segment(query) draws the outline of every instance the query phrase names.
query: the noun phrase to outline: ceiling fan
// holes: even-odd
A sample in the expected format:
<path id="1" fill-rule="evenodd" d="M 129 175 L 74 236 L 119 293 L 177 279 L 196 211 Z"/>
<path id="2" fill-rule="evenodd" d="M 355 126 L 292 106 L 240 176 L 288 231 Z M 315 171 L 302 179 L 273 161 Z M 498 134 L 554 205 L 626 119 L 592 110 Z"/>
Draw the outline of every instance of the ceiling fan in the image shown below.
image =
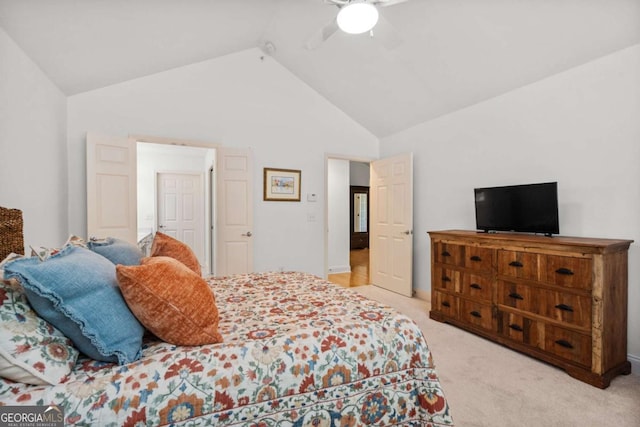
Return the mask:
<path id="1" fill-rule="evenodd" d="M 392 48 L 400 43 L 400 38 L 389 23 L 378 13 L 378 7 L 385 7 L 392 6 L 409 0 L 323 0 L 325 4 L 332 5 L 338 7 L 338 12 L 335 18 L 318 31 L 306 42 L 305 47 L 310 50 L 315 49 L 340 29 L 346 33 L 351 34 L 359 34 L 368 32 L 373 36 L 375 27 L 375 33 L 387 48 Z"/>

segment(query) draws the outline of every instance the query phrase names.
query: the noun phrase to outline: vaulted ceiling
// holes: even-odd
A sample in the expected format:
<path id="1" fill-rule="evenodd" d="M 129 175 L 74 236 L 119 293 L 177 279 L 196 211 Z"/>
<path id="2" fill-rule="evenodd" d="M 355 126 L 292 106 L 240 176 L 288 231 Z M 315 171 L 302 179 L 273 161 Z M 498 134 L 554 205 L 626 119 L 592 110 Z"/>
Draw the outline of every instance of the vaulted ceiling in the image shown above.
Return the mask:
<path id="1" fill-rule="evenodd" d="M 71 95 L 254 47 L 261 48 L 294 74 L 375 135 L 382 138 L 420 123 L 499 95 L 640 42 L 640 0 L 412 0 L 379 9 L 383 20 L 371 35 L 347 35 L 339 31 L 313 50 L 304 46 L 322 27 L 334 19 L 338 8 L 318 0 L 0 0 L 0 26 L 66 95 Z"/>

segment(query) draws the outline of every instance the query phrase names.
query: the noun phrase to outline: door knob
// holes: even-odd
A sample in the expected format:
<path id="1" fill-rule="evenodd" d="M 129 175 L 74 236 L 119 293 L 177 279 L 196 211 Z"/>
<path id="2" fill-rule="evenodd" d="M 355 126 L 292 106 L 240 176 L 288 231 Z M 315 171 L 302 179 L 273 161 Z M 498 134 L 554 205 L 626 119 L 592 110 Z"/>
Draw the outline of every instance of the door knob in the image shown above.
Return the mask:
<path id="1" fill-rule="evenodd" d="M 241 235 L 243 236 L 250 237 L 252 236 L 252 232 L 250 231 L 249 231 L 246 233 Z"/>
<path id="2" fill-rule="evenodd" d="M 157 226 L 162 229 L 165 228 L 165 227 L 166 226 L 162 225 Z"/>
<path id="3" fill-rule="evenodd" d="M 403 232 L 402 233 L 402 234 L 409 235 L 413 234 L 412 233 L 412 230 L 407 230 Z"/>

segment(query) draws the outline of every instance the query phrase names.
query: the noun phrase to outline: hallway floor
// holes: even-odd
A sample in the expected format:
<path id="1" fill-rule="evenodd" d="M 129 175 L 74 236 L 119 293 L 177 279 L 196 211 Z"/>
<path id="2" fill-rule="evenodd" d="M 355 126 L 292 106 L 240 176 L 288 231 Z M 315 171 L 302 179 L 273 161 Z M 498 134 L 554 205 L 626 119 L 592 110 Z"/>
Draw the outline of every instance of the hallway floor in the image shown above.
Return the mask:
<path id="1" fill-rule="evenodd" d="M 346 287 L 352 287 L 366 285 L 370 284 L 369 263 L 369 248 L 350 250 L 350 259 L 351 273 L 345 273 L 329 274 L 327 279 L 331 282 Z"/>

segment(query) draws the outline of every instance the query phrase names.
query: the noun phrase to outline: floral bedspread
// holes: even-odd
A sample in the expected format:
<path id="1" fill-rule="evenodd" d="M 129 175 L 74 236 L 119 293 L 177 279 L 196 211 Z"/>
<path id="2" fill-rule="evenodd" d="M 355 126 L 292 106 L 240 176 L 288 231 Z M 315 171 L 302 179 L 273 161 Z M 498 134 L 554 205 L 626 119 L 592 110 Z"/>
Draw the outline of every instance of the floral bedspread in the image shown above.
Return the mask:
<path id="1" fill-rule="evenodd" d="M 339 287 L 314 276 L 302 273 L 264 273 L 207 279 L 215 294 L 220 314 L 220 330 L 225 343 L 192 347 L 179 347 L 151 339 L 146 342 L 141 360 L 122 366 L 80 358 L 74 370 L 63 383 L 55 386 L 32 386 L 0 379 L 0 405 L 62 405 L 67 425 L 131 426 L 135 425 L 306 426 L 429 426 L 452 425 L 449 408 L 439 383 L 429 349 L 421 332 L 412 320 L 390 308 L 368 299 L 354 291 Z"/>

